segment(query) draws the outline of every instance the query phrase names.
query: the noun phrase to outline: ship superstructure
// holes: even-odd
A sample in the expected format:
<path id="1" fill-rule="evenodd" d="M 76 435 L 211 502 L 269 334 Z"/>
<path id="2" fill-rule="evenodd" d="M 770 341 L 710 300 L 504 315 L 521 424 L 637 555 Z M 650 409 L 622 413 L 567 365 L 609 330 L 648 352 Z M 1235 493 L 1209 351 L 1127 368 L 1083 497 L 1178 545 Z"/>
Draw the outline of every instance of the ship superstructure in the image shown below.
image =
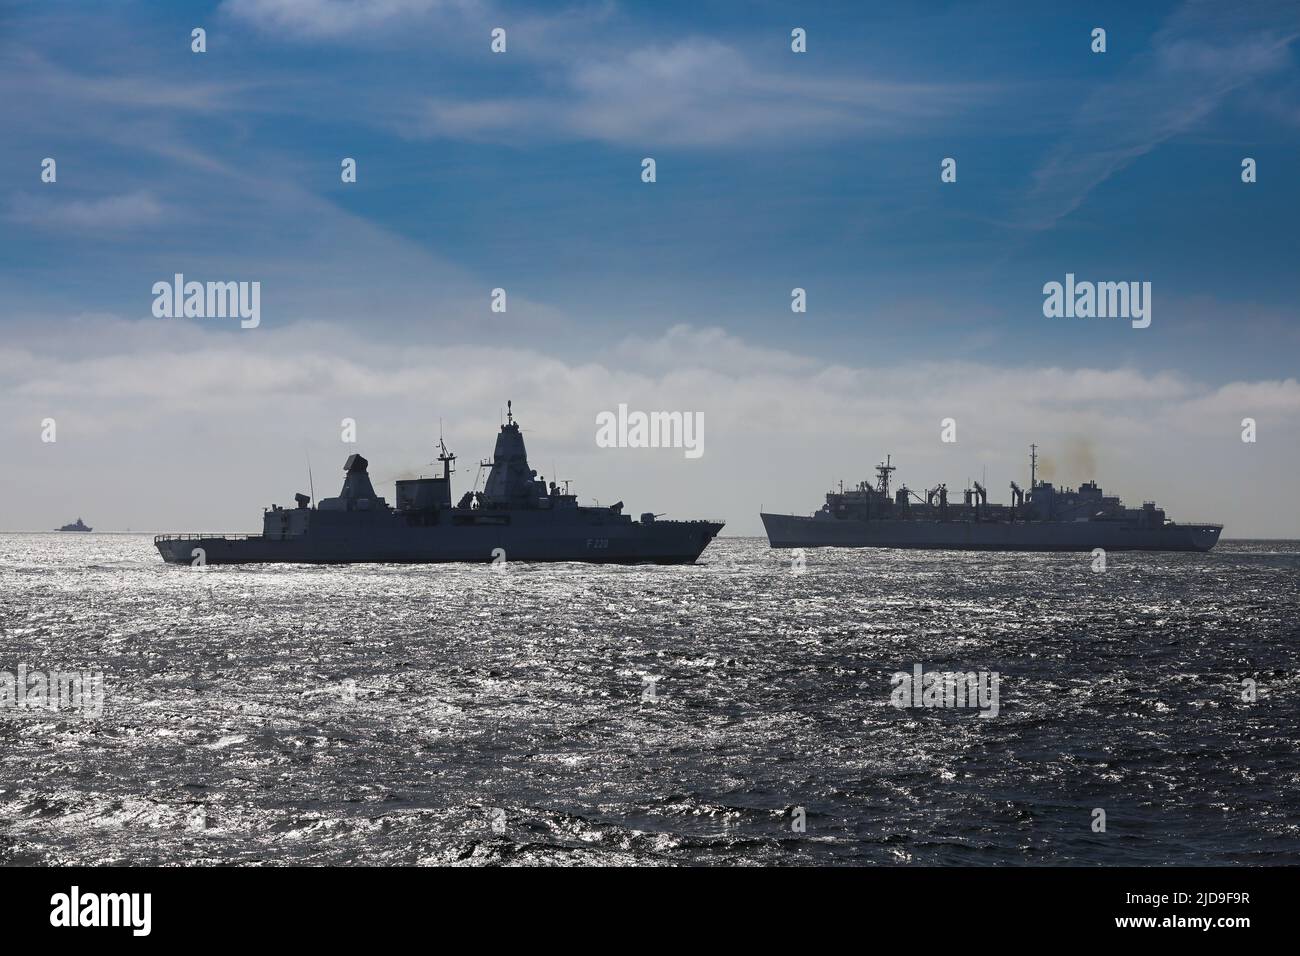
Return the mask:
<path id="1" fill-rule="evenodd" d="M 371 562 L 427 563 L 461 561 L 582 561 L 604 563 L 693 563 L 723 526 L 723 522 L 662 520 L 650 511 L 635 520 L 623 513 L 623 501 L 607 506 L 582 506 L 567 488 L 541 478 L 529 467 L 523 435 L 509 402 L 507 420 L 500 428 L 492 459 L 481 463 L 490 469 L 482 491 L 468 490 L 453 506 L 451 482 L 455 457 L 440 440 L 438 460 L 442 475 L 396 481 L 394 505 L 376 493 L 368 472 L 368 462 L 360 453 L 348 456 L 340 495 L 312 504 L 310 496 L 298 493 L 295 508 L 273 505 L 264 514 L 262 535 L 158 535 L 154 541 L 166 562 L 218 564 L 273 562 L 328 563 Z"/>
<path id="2" fill-rule="evenodd" d="M 1153 500 L 1136 509 L 1125 506 L 1118 496 L 1107 495 L 1095 481 L 1084 482 L 1076 490 L 1037 480 L 1037 446 L 1031 446 L 1029 486 L 1025 489 L 1010 481 L 1011 504 L 990 503 L 986 488 L 977 480 L 961 491 L 960 500 L 952 500 L 946 484 L 940 483 L 919 493 L 903 485 L 891 491 L 891 479 L 896 467 L 889 456 L 877 466 L 875 482 L 861 481 L 856 488 L 827 492 L 825 505 L 810 517 L 762 513 L 761 517 L 772 547 L 863 546 L 942 549 L 1088 551 L 1093 549 L 1209 551 L 1217 542 L 1223 526 L 1211 523 L 1183 524 L 1172 522 Z"/>

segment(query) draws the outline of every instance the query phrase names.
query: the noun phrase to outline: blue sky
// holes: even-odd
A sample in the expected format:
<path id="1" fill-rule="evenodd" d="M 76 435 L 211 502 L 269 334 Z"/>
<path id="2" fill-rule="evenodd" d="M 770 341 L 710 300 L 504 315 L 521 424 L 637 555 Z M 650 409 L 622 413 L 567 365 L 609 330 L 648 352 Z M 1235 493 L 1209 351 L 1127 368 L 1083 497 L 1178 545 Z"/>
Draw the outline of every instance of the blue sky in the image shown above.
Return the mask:
<path id="1" fill-rule="evenodd" d="M 1298 292 L 1291 245 L 1300 193 L 1292 168 L 1300 140 L 1295 5 L 1250 13 L 1169 5 L 1096 5 L 1067 16 L 1043 4 L 823 5 L 811 16 L 794 5 L 487 5 L 247 0 L 223 3 L 11 5 L 4 46 L 6 86 L 54 95 L 9 98 L 2 176 L 11 184 L 4 248 L 6 298 L 55 312 L 86 309 L 141 312 L 137 272 L 166 274 L 174 259 L 201 267 L 254 250 L 277 261 L 267 294 L 280 321 L 321 314 L 291 297 L 294 287 L 318 284 L 311 248 L 294 255 L 313 202 L 325 203 L 424 249 L 478 281 L 554 307 L 582 327 L 612 332 L 700 321 L 829 355 L 981 353 L 1004 360 L 1151 361 L 1223 375 L 1288 370 L 1269 343 Z M 1065 274 L 1152 280 L 1158 309 L 1152 328 L 1138 338 L 1117 325 L 1047 326 L 1039 313 L 1042 283 Z M 35 153 L 61 159 L 59 197 L 103 218 L 97 227 L 43 227 L 30 219 L 50 198 L 32 173 Z M 419 276 L 392 276 L 392 323 L 418 322 L 402 291 L 420 297 Z M 809 289 L 810 313 L 797 319 L 788 310 L 790 287 Z M 1202 65 L 1162 63 L 1177 44 L 1194 45 Z M 201 23 L 209 32 L 208 54 L 189 52 L 188 29 Z M 656 157 L 660 181 L 649 187 L 637 177 L 642 156 Z M 1260 182 L 1242 185 L 1238 165 L 1246 154 L 1259 161 Z M 809 54 L 789 52 L 790 25 L 809 30 Z M 359 159 L 359 183 L 339 182 L 341 156 Z M 508 28 L 508 53 L 488 52 L 491 26 Z M 958 183 L 939 183 L 939 160 L 957 158 Z M 1107 53 L 1089 51 L 1090 28 L 1107 28 Z M 72 262 L 81 281 L 56 281 Z"/>
<path id="2" fill-rule="evenodd" d="M 91 362 L 134 333 L 90 334 L 91 325 L 152 329 L 150 285 L 179 271 L 194 279 L 257 279 L 263 286 L 262 344 L 311 326 L 317 343 L 335 334 L 393 348 L 509 345 L 561 363 L 606 363 L 630 342 L 671 343 L 677 326 L 698 330 L 686 360 L 719 334 L 743 363 L 782 353 L 817 368 L 972 363 L 1015 380 L 1045 368 L 1179 377 L 1191 393 L 1283 383 L 1278 415 L 1293 416 L 1290 387 L 1300 353 L 1294 239 L 1300 204 L 1300 7 L 1292 3 L 941 4 L 614 3 L 538 4 L 419 0 L 229 0 L 219 3 L 16 3 L 0 9 L 0 299 L 0 318 L 16 348 Z M 1042 286 L 1071 272 L 1083 279 L 1151 281 L 1153 324 L 1044 318 Z M 255 348 L 233 324 L 159 346 L 197 361 L 205 349 Z M 508 316 L 488 313 L 488 290 L 500 286 L 511 296 Z M 808 313 L 790 313 L 790 288 L 807 288 Z M 58 184 L 40 183 L 39 161 L 58 159 Z M 339 161 L 357 158 L 358 183 L 340 183 Z M 790 29 L 807 29 L 808 53 L 790 52 Z M 662 384 L 682 355 L 643 371 Z M 490 53 L 489 32 L 505 27 L 509 51 Z M 942 158 L 958 160 L 957 183 L 940 183 Z M 192 27 L 207 29 L 207 53 L 190 52 Z M 640 182 L 642 157 L 656 158 L 658 182 Z M 1260 181 L 1242 184 L 1240 161 L 1255 158 Z M 1091 53 L 1090 30 L 1107 29 L 1107 52 Z"/>

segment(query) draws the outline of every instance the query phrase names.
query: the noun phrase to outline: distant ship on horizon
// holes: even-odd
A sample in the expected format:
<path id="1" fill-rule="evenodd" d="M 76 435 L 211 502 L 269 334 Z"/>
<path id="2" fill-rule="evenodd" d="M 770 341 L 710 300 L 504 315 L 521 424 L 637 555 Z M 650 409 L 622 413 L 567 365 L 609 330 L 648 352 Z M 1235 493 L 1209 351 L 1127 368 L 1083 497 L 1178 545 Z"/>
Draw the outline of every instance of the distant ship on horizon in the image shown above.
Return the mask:
<path id="1" fill-rule="evenodd" d="M 166 562 L 183 564 L 294 563 L 330 564 L 339 563 L 538 562 L 572 561 L 602 563 L 693 563 L 723 527 L 723 522 L 696 520 L 663 520 L 651 511 L 641 514 L 639 522 L 624 514 L 622 501 L 609 506 L 581 507 L 567 488 L 539 477 L 529 466 L 522 433 L 508 401 L 507 422 L 500 427 L 492 459 L 481 464 L 490 468 L 483 489 L 467 491 L 453 507 L 451 485 L 453 456 L 439 439 L 441 476 L 397 481 L 395 506 L 376 494 L 368 474 L 368 461 L 360 454 L 351 454 L 344 465 L 346 477 L 339 495 L 313 504 L 307 494 L 295 494 L 296 508 L 273 505 L 264 512 L 261 535 L 158 534 L 153 541 Z"/>
<path id="2" fill-rule="evenodd" d="M 1027 492 L 1011 481 L 1012 504 L 989 504 L 986 489 L 977 481 L 964 491 L 963 504 L 949 504 L 947 484 L 939 484 L 920 495 L 903 485 L 891 494 L 890 479 L 895 468 L 889 456 L 877 466 L 877 483 L 860 482 L 856 489 L 829 492 L 821 509 L 811 516 L 760 513 L 771 548 L 804 548 L 821 546 L 1014 551 L 1053 551 L 1132 550 L 1208 552 L 1217 544 L 1223 525 L 1212 523 L 1175 523 L 1152 501 L 1145 501 L 1141 508 L 1126 508 L 1118 497 L 1105 495 L 1095 481 L 1084 482 L 1077 490 L 1061 487 L 1036 479 L 1037 446 L 1032 445 L 1030 459 L 1030 485 Z"/>
<path id="3" fill-rule="evenodd" d="M 65 532 L 92 532 L 92 528 L 84 524 L 82 518 L 78 517 L 75 523 L 67 524 L 55 530 Z"/>

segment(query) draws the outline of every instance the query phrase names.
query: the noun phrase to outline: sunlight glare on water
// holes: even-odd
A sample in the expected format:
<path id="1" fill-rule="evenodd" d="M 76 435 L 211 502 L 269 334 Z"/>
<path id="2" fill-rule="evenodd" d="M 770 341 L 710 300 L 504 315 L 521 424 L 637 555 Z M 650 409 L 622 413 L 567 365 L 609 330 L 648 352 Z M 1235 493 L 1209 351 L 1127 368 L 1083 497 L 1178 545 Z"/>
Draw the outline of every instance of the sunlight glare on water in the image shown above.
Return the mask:
<path id="1" fill-rule="evenodd" d="M 762 539 L 718 538 L 695 566 L 490 565 L 177 567 L 163 564 L 146 535 L 0 534 L 0 670 L 100 670 L 107 689 L 101 716 L 0 709 L 0 863 L 68 864 L 223 862 L 312 863 L 1031 863 L 1114 864 L 1295 862 L 1300 848 L 1300 761 L 1295 750 L 1300 547 L 1294 542 L 1224 542 L 1211 554 L 1111 554 L 1104 577 L 1082 555 L 809 550 L 803 574 Z M 994 720 L 968 710 L 900 709 L 890 706 L 891 674 L 913 669 L 998 672 L 1001 702 Z M 1108 832 L 1091 832 L 1091 811 L 1106 808 Z M 1242 701 L 1242 678 L 1258 681 L 1258 701 Z M 802 807 L 807 828 L 791 826 Z"/>

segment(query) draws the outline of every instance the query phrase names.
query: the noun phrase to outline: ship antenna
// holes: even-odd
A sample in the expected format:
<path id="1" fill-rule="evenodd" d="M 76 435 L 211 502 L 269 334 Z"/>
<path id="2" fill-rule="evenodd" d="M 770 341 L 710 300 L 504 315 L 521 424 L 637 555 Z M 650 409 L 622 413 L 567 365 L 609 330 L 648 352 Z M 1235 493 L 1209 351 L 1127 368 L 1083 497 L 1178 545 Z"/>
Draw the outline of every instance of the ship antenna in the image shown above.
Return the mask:
<path id="1" fill-rule="evenodd" d="M 1036 444 L 1031 444 L 1031 490 L 1036 488 Z"/>
<path id="2" fill-rule="evenodd" d="M 314 483 L 312 477 L 312 469 L 311 469 L 309 452 L 305 452 L 309 476 L 309 489 L 311 496 L 312 503 L 314 504 Z"/>
<path id="3" fill-rule="evenodd" d="M 448 482 L 448 486 L 450 489 L 450 477 L 454 470 L 452 463 L 456 460 L 456 456 L 448 452 L 443 436 L 443 429 L 442 420 L 440 417 L 439 444 L 440 453 L 437 460 L 443 464 L 444 472 L 443 476 Z"/>
<path id="4" fill-rule="evenodd" d="M 507 424 L 513 424 L 512 402 L 511 400 L 508 400 L 507 405 Z"/>

